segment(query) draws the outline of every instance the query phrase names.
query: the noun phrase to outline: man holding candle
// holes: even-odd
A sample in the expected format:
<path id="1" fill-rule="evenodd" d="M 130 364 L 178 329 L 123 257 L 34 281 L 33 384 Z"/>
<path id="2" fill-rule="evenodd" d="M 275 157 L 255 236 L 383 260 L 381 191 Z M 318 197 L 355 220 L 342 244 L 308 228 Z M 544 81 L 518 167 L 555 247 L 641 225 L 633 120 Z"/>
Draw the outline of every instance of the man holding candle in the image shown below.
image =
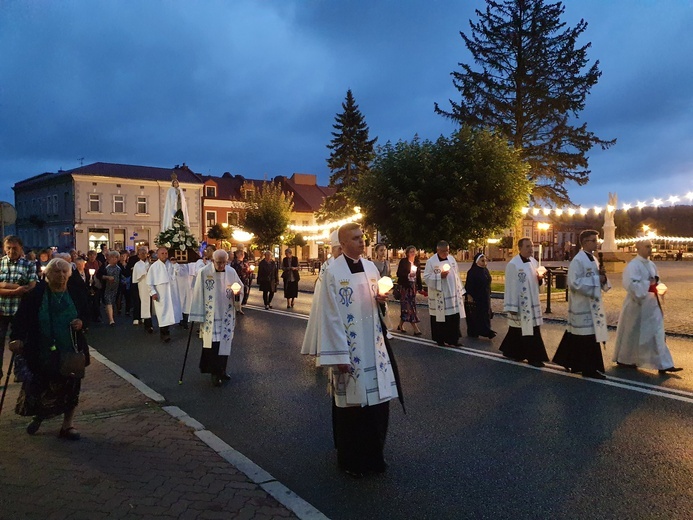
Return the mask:
<path id="1" fill-rule="evenodd" d="M 343 252 L 325 272 L 320 289 L 320 347 L 317 354 L 317 365 L 330 367 L 330 390 L 333 397 L 333 428 L 339 468 L 357 479 L 368 472 L 383 473 L 386 469 L 383 453 L 389 416 L 389 401 L 401 395 L 397 385 L 397 379 L 385 339 L 378 303 L 386 300 L 386 294 L 380 294 L 378 286 L 379 274 L 375 264 L 361 257 L 365 249 L 363 233 L 358 223 L 349 223 L 340 227 L 338 235 Z M 386 293 L 386 286 L 380 289 Z"/>
<path id="2" fill-rule="evenodd" d="M 504 356 L 517 361 L 527 360 L 530 365 L 537 367 L 543 367 L 548 358 L 540 331 L 540 326 L 543 322 L 539 298 L 539 286 L 542 282 L 546 269 L 538 265 L 537 260 L 533 256 L 533 244 L 530 238 L 523 238 L 518 241 L 519 254 L 512 259 L 506 267 L 505 278 L 504 311 L 508 313 L 508 332 L 501 345 L 500 349 Z"/>
<path id="3" fill-rule="evenodd" d="M 583 230 L 579 236 L 581 248 L 570 263 L 567 279 L 569 291 L 568 326 L 553 358 L 553 362 L 586 377 L 598 379 L 606 379 L 601 346 L 608 338 L 607 323 L 602 294 L 611 288 L 605 273 L 601 272 L 599 261 L 594 256 L 597 249 L 599 236 L 597 230 Z"/>
<path id="4" fill-rule="evenodd" d="M 193 322 L 200 322 L 203 347 L 199 365 L 201 373 L 211 374 L 213 386 L 218 386 L 231 378 L 226 372 L 228 357 L 230 353 L 234 334 L 236 315 L 234 303 L 234 296 L 242 290 L 243 284 L 235 269 L 227 265 L 228 255 L 222 248 L 213 252 L 212 261 L 197 272 L 194 285 L 189 319 Z"/>
<path id="5" fill-rule="evenodd" d="M 449 253 L 449 244 L 445 241 L 440 241 L 437 245 L 435 255 L 428 259 L 424 271 L 423 278 L 427 286 L 432 339 L 440 346 L 454 347 L 461 346 L 459 342 L 461 336 L 460 329 L 460 318 L 465 317 L 464 306 L 464 297 L 465 291 L 460 278 L 456 261 Z"/>

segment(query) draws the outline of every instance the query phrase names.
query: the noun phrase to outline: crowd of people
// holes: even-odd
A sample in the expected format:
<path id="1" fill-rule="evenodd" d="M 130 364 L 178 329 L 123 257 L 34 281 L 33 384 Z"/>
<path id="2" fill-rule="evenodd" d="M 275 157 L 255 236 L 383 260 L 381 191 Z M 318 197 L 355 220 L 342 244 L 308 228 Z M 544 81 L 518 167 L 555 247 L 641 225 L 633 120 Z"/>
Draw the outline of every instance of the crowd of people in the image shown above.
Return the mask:
<path id="1" fill-rule="evenodd" d="M 152 317 L 156 315 L 161 342 L 171 341 L 170 326 L 189 327 L 189 322 L 199 322 L 203 349 L 199 366 L 201 373 L 210 374 L 215 387 L 230 379 L 226 371 L 237 315 L 242 315 L 256 272 L 243 250 L 235 251 L 232 258 L 223 250 L 208 245 L 198 262 L 183 264 L 168 256 L 167 248 L 138 248 L 136 255 L 102 246 L 99 251 L 60 253 L 42 250 L 38 255 L 24 254 L 20 238 L 8 235 L 3 242 L 5 255 L 0 262 L 0 331 L 3 345 L 9 328 L 16 380 L 23 384 L 15 412 L 33 418 L 25 431 L 34 435 L 45 419 L 63 414 L 59 437 L 72 440 L 81 438 L 73 423 L 83 372 L 90 359 L 84 332 L 104 315 L 109 326 L 115 326 L 115 316 L 123 313 L 150 335 L 154 332 Z M 358 224 L 346 224 L 330 236 L 332 253 L 320 268 L 301 352 L 315 357 L 317 366 L 327 367 L 332 398 L 333 432 L 339 467 L 354 478 L 387 470 L 383 455 L 391 399 L 404 400 L 392 348 L 387 306 L 389 291 L 378 283 L 391 275 L 385 244 L 376 244 L 374 261 L 366 260 L 363 232 Z M 464 285 L 448 243 L 441 240 L 422 270 L 415 247 L 408 247 L 395 272 L 400 306 L 399 333 L 405 333 L 404 324 L 411 324 L 414 335 L 421 335 L 416 299 L 418 293 L 427 296 L 432 340 L 442 347 L 460 347 L 462 317 L 467 319 L 467 336 L 493 338 L 497 333 L 491 329 L 491 279 L 483 253 L 475 255 Z M 590 229 L 580 234 L 581 250 L 573 257 L 568 271 L 569 309 L 566 330 L 552 361 L 587 378 L 606 379 L 601 347 L 608 337 L 602 294 L 612 286 L 596 255 L 599 232 Z M 661 373 L 679 372 L 666 345 L 660 299 L 666 290 L 650 257 L 651 243 L 643 240 L 637 244 L 638 256 L 629 263 L 622 277 L 627 293 L 618 326 L 614 361 L 617 367 L 657 369 Z M 532 240 L 523 237 L 518 243 L 519 253 L 506 264 L 504 307 L 509 327 L 499 347 L 504 357 L 541 368 L 549 359 L 541 334 L 542 315 L 538 292 L 546 273 L 534 257 Z M 279 264 L 267 250 L 258 266 L 257 279 L 265 310 L 271 309 L 281 270 L 287 309 L 292 309 L 298 293 L 299 269 L 291 248 Z M 76 355 L 81 356 L 78 365 L 66 363 Z"/>

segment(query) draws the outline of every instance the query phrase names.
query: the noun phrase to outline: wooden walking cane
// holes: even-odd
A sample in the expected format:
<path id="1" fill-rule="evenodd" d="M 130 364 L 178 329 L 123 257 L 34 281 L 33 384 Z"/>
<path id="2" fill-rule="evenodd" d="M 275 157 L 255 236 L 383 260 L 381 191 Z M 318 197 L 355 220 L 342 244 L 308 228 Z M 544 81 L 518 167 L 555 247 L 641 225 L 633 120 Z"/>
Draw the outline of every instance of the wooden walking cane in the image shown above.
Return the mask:
<path id="1" fill-rule="evenodd" d="M 3 406 L 8 386 L 10 377 L 14 363 L 15 359 L 15 354 L 13 351 L 12 353 L 4 386 L 0 400 L 0 415 L 2 412 Z"/>
<path id="2" fill-rule="evenodd" d="M 195 322 L 191 322 L 189 335 L 182 368 L 178 384 L 182 385 L 183 381 L 183 377 L 186 364 L 190 345 L 191 341 L 192 333 L 194 328 Z"/>

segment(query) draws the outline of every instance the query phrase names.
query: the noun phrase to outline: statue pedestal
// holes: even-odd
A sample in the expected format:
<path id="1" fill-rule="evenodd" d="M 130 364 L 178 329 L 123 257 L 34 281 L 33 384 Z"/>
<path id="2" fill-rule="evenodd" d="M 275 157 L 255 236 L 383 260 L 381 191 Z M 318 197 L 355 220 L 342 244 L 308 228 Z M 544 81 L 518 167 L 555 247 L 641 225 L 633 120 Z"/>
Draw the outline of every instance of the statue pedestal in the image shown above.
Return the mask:
<path id="1" fill-rule="evenodd" d="M 629 253 L 613 252 L 602 252 L 603 266 L 607 274 L 614 273 L 622 273 L 624 270 L 626 265 L 633 257 L 633 255 Z"/>

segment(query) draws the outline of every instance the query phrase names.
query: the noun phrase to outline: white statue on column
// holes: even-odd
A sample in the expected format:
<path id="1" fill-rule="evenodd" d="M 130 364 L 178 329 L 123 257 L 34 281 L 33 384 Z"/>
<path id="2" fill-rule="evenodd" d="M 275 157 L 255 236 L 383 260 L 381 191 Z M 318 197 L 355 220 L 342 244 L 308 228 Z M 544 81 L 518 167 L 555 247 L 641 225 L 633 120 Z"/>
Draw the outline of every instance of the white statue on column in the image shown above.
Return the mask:
<path id="1" fill-rule="evenodd" d="M 182 213 L 185 224 L 189 229 L 190 224 L 185 196 L 179 185 L 176 174 L 172 173 L 172 184 L 167 193 L 162 218 L 162 223 L 161 230 L 165 231 L 171 228 L 175 214 L 179 209 Z"/>
<path id="2" fill-rule="evenodd" d="M 601 247 L 601 251 L 607 253 L 613 253 L 617 252 L 617 249 L 615 241 L 615 233 L 616 227 L 614 221 L 614 215 L 618 202 L 618 198 L 616 193 L 609 193 L 609 200 L 605 212 L 605 217 L 603 229 L 603 242 Z"/>

